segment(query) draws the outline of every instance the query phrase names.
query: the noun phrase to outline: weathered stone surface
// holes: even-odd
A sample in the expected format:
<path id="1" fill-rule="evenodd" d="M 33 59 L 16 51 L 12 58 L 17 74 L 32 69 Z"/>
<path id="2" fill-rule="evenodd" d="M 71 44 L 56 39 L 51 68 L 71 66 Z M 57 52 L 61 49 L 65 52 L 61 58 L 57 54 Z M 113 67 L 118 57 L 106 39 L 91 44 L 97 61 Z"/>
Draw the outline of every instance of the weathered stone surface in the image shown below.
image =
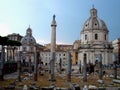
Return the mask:
<path id="1" fill-rule="evenodd" d="M 97 90 L 97 87 L 93 85 L 90 85 L 88 86 L 89 90 Z"/>
<path id="2" fill-rule="evenodd" d="M 116 79 L 113 79 L 113 83 L 119 83 L 120 85 L 120 80 Z"/>
<path id="3" fill-rule="evenodd" d="M 104 84 L 104 81 L 102 80 L 98 80 L 98 83 L 103 84 Z"/>
<path id="4" fill-rule="evenodd" d="M 27 85 L 24 85 L 23 90 L 28 90 L 28 89 Z"/>
<path id="5" fill-rule="evenodd" d="M 48 87 L 42 87 L 41 90 L 54 90 L 54 88 Z"/>
<path id="6" fill-rule="evenodd" d="M 108 90 L 104 87 L 100 87 L 100 88 L 97 89 L 99 90 Z"/>

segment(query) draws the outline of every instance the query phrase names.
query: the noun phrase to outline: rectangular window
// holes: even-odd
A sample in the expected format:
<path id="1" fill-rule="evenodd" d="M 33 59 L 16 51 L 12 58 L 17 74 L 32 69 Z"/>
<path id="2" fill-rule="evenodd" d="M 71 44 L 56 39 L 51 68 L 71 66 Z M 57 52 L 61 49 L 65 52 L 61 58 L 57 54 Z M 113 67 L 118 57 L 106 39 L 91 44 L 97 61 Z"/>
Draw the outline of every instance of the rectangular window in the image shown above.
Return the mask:
<path id="1" fill-rule="evenodd" d="M 106 33 L 104 37 L 105 37 L 105 41 L 106 39 Z"/>
<path id="2" fill-rule="evenodd" d="M 26 47 L 23 47 L 23 51 L 26 51 Z"/>
<path id="3" fill-rule="evenodd" d="M 85 40 L 87 40 L 87 35 L 85 35 Z"/>
<path id="4" fill-rule="evenodd" d="M 95 40 L 98 40 L 98 34 L 95 34 Z"/>

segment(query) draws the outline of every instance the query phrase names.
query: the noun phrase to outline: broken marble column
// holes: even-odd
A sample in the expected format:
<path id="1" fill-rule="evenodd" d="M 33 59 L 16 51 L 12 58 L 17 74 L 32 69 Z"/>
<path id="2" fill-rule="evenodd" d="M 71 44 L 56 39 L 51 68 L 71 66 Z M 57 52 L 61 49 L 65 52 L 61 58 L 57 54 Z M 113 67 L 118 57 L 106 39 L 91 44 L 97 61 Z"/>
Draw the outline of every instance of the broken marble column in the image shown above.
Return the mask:
<path id="1" fill-rule="evenodd" d="M 79 62 L 79 71 L 81 74 L 81 59 Z"/>
<path id="2" fill-rule="evenodd" d="M 102 79 L 103 74 L 102 67 L 102 54 L 99 54 L 98 59 L 99 71 L 99 78 L 98 83 L 103 84 L 104 82 Z"/>
<path id="3" fill-rule="evenodd" d="M 114 78 L 115 79 L 117 79 L 117 56 L 115 52 L 113 55 L 113 64 L 114 72 L 113 70 Z"/>
<path id="4" fill-rule="evenodd" d="M 83 56 L 84 54 L 83 59 L 83 81 L 86 82 L 87 82 L 87 62 L 86 64 L 87 60 L 86 62 L 87 58 L 87 56 L 84 52 Z"/>
<path id="5" fill-rule="evenodd" d="M 99 65 L 99 79 L 102 80 L 102 54 L 99 54 L 98 60 L 99 59 L 98 61 Z"/>
<path id="6" fill-rule="evenodd" d="M 62 59 L 60 57 L 59 68 L 59 72 L 61 75 L 62 71 Z"/>
<path id="7" fill-rule="evenodd" d="M 72 63 L 71 54 L 72 53 L 68 52 L 68 69 L 67 76 L 68 80 L 66 81 L 71 82 L 71 71 Z"/>
<path id="8" fill-rule="evenodd" d="M 21 51 L 18 51 L 18 81 L 21 81 L 21 74 L 20 70 L 21 66 Z"/>
<path id="9" fill-rule="evenodd" d="M 37 55 L 36 57 L 37 51 L 35 46 L 34 58 L 34 81 L 37 81 L 37 57 L 36 59 Z"/>
<path id="10" fill-rule="evenodd" d="M 4 67 L 4 64 L 5 60 L 4 62 L 5 56 L 5 48 L 6 47 L 2 46 L 1 56 L 0 61 L 0 80 L 4 81 L 2 80 L 4 80 L 4 75 L 3 71 Z"/>

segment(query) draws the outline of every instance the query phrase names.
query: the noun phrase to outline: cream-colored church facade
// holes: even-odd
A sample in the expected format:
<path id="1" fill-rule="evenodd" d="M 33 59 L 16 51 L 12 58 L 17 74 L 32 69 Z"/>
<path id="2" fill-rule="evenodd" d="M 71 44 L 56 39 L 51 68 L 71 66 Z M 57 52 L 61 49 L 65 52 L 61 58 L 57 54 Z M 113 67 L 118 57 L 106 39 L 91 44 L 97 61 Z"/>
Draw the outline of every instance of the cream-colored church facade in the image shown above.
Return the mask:
<path id="1" fill-rule="evenodd" d="M 21 52 L 22 50 L 21 57 L 21 62 L 25 64 L 27 67 L 30 63 L 33 64 L 34 64 L 35 60 L 36 46 L 37 44 L 35 39 L 32 35 L 32 29 L 30 27 L 26 30 L 26 34 L 21 40 L 22 47 L 21 45 L 20 50 Z"/>
<path id="2" fill-rule="evenodd" d="M 79 62 L 83 63 L 83 55 L 86 54 L 87 56 L 87 63 L 90 63 L 88 62 L 95 64 L 95 62 L 99 60 L 98 57 L 99 54 L 102 54 L 102 64 L 111 64 L 113 63 L 112 56 L 113 46 L 112 48 L 112 43 L 111 43 L 108 41 L 109 37 L 108 39 L 109 34 L 109 30 L 108 30 L 106 25 L 104 21 L 100 19 L 97 15 L 97 10 L 93 7 L 90 11 L 90 16 L 86 21 L 84 24 L 83 28 L 80 34 L 81 34 L 81 38 L 79 46 L 78 57 L 78 64 Z"/>

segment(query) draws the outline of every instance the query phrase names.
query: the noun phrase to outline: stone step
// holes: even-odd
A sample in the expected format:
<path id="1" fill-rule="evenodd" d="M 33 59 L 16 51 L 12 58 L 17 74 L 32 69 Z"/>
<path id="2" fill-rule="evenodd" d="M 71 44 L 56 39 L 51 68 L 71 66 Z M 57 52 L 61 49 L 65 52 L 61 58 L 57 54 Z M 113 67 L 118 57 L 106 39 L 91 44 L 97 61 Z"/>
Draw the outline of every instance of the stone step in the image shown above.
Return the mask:
<path id="1" fill-rule="evenodd" d="M 120 80 L 116 79 L 113 79 L 113 83 L 119 83 L 120 85 Z"/>

